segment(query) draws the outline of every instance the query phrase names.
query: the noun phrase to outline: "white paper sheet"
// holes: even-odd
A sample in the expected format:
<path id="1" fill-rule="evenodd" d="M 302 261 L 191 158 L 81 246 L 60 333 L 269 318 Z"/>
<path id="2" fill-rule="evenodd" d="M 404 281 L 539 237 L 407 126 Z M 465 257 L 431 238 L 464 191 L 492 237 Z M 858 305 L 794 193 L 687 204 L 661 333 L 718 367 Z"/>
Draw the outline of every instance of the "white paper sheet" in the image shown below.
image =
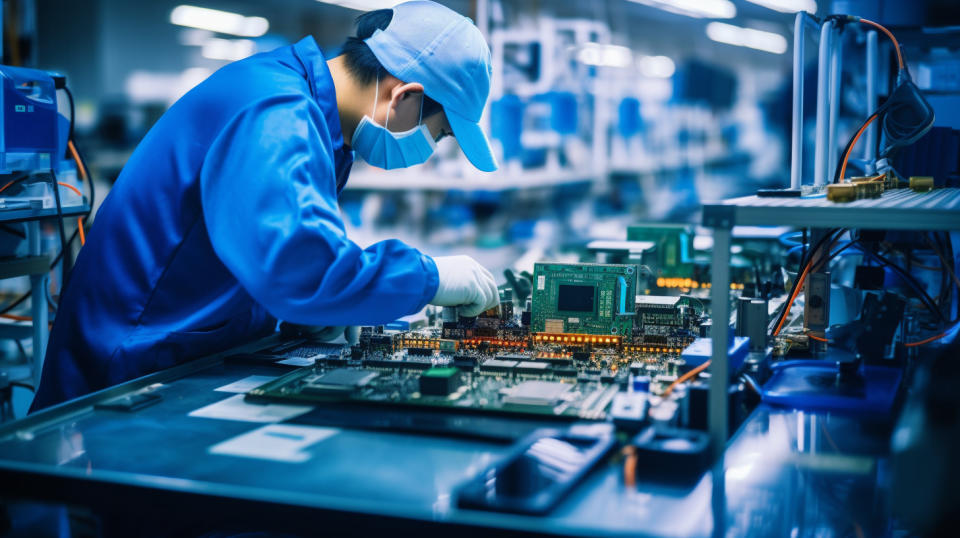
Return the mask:
<path id="1" fill-rule="evenodd" d="M 333 428 L 280 424 L 275 424 L 262 427 L 212 446 L 208 449 L 211 454 L 229 455 L 294 463 L 300 463 L 310 459 L 311 453 L 303 451 L 308 447 L 334 435 L 341 430 Z"/>
<path id="2" fill-rule="evenodd" d="M 244 402 L 244 394 L 238 394 L 190 412 L 188 416 L 207 418 L 264 423 L 280 422 L 303 414 L 313 409 L 312 406 L 272 404 L 256 404 Z"/>
<path id="3" fill-rule="evenodd" d="M 276 379 L 276 376 L 270 376 L 252 375 L 247 377 L 217 388 L 213 390 L 220 392 L 239 393 L 245 393 L 266 383 L 275 379 Z"/>

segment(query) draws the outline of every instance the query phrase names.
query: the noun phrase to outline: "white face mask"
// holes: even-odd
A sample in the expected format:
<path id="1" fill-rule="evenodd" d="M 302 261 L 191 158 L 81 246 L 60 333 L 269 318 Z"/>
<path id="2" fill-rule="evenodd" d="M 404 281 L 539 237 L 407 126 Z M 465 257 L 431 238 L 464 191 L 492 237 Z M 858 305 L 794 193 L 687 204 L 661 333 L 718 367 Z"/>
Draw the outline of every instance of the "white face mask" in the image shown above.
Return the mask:
<path id="1" fill-rule="evenodd" d="M 381 126 L 370 116 L 365 115 L 355 130 L 351 143 L 352 148 L 369 164 L 384 169 L 404 168 L 424 163 L 435 150 L 436 145 L 426 125 L 422 124 L 423 93 L 421 95 L 420 117 L 418 125 L 407 131 L 396 133 L 389 131 L 386 126 Z M 375 113 L 379 90 L 379 73 L 378 75 L 374 108 Z M 388 110 L 387 125 L 390 119 Z"/>

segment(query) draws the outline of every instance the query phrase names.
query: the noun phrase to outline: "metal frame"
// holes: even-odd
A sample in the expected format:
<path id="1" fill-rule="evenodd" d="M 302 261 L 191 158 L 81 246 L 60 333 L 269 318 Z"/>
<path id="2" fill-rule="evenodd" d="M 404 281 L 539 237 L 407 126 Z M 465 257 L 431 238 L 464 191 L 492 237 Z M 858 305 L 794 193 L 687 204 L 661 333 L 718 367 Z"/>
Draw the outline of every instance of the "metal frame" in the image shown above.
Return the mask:
<path id="1" fill-rule="evenodd" d="M 39 386 L 49 333 L 49 316 L 46 298 L 46 290 L 49 283 L 49 266 L 41 273 L 30 271 L 31 297 L 41 297 L 42 300 L 31 300 L 33 359 L 32 370 L 33 386 Z M 35 258 L 43 257 L 43 264 L 49 263 L 47 257 L 43 256 L 40 220 L 58 217 L 57 209 L 51 208 L 45 209 L 0 210 L 0 223 L 26 222 L 26 238 L 28 249 L 28 256 Z M 87 204 L 62 209 L 63 217 L 82 215 L 88 211 Z"/>
<path id="2" fill-rule="evenodd" d="M 727 347 L 730 313 L 729 293 L 731 232 L 734 225 L 789 226 L 819 228 L 850 227 L 865 229 L 905 230 L 960 230 L 960 188 L 946 188 L 924 193 L 916 193 L 908 189 L 888 191 L 879 199 L 862 200 L 850 203 L 835 203 L 822 198 L 763 198 L 752 195 L 703 206 L 703 225 L 712 229 L 714 244 L 711 264 L 712 340 L 711 375 L 709 385 L 708 429 L 711 435 L 712 451 L 716 461 L 714 480 L 723 483 L 723 453 L 727 443 L 729 418 L 727 395 L 728 378 Z M 723 499 L 714 498 L 714 522 L 724 517 Z M 714 496 L 723 496 L 723 489 L 715 487 Z"/>

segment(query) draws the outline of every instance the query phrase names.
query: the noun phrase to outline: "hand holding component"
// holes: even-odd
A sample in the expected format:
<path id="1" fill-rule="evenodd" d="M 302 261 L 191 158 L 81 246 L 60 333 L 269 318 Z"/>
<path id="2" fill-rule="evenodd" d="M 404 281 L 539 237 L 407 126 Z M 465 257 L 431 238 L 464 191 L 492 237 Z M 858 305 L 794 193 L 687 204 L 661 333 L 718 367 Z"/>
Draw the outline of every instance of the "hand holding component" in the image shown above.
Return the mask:
<path id="1" fill-rule="evenodd" d="M 436 294 L 429 304 L 440 306 L 456 306 L 460 307 L 459 311 L 463 316 L 472 317 L 499 305 L 499 295 L 494 277 L 489 271 L 469 256 L 434 257 L 439 275 L 439 284 Z"/>

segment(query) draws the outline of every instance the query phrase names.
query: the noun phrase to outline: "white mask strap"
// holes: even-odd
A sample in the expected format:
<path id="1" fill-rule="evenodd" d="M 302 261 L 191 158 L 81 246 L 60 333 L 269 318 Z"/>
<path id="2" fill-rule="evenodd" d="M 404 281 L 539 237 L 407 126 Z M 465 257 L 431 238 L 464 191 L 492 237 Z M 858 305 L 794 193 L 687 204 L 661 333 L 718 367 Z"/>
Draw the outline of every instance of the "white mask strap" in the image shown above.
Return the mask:
<path id="1" fill-rule="evenodd" d="M 379 91 L 379 87 L 380 73 L 378 68 L 375 90 L 375 102 L 373 108 L 372 115 L 371 113 L 371 118 L 375 117 L 377 102 L 378 104 Z"/>

